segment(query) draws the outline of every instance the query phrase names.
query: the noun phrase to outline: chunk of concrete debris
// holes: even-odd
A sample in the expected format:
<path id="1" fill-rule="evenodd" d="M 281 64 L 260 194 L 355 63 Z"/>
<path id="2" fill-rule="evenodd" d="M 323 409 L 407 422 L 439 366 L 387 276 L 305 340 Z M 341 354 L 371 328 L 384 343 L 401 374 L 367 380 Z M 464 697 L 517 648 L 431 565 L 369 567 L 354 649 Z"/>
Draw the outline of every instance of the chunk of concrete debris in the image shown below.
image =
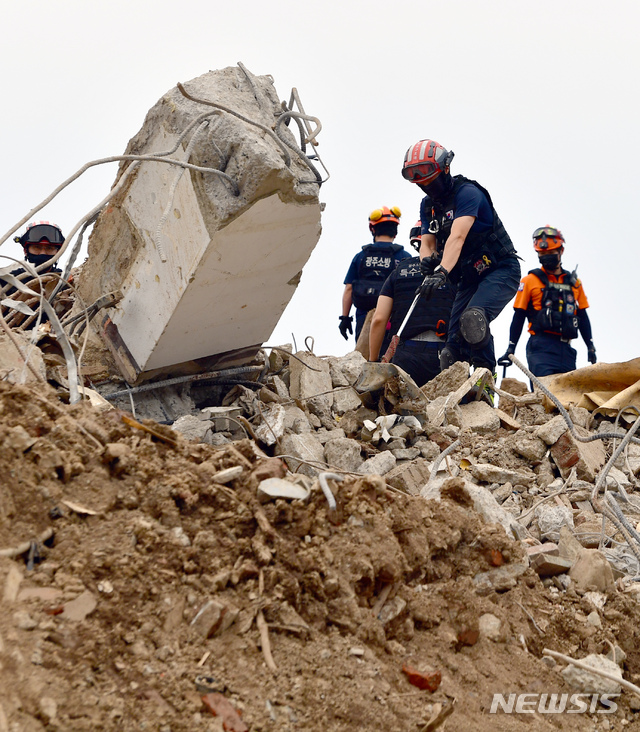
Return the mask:
<path id="1" fill-rule="evenodd" d="M 396 465 L 396 458 L 390 451 L 384 451 L 386 452 L 381 452 L 365 461 L 360 467 L 359 472 L 362 474 L 372 474 L 385 475 L 393 469 Z"/>
<path id="2" fill-rule="evenodd" d="M 583 549 L 569 572 L 569 576 L 575 584 L 578 592 L 595 591 L 605 593 L 615 592 L 615 585 L 612 568 L 603 553 L 595 549 Z"/>
<path id="3" fill-rule="evenodd" d="M 207 420 L 194 415 L 185 415 L 180 417 L 171 425 L 173 430 L 182 434 L 188 440 L 198 442 L 205 442 L 208 435 L 211 433 L 212 423 Z"/>
<path id="4" fill-rule="evenodd" d="M 328 359 L 333 387 L 348 386 L 352 386 L 358 378 L 366 361 L 365 357 L 359 351 L 353 351 L 340 358 L 333 357 Z"/>
<path id="5" fill-rule="evenodd" d="M 355 440 L 345 437 L 328 441 L 325 446 L 324 453 L 325 460 L 328 465 L 348 472 L 358 472 L 364 461 L 361 455 L 361 448 L 360 443 Z"/>
<path id="6" fill-rule="evenodd" d="M 97 608 L 97 601 L 95 597 L 90 591 L 86 590 L 82 594 L 72 601 L 65 603 L 63 611 L 60 615 L 60 618 L 78 622 L 82 621 Z"/>
<path id="7" fill-rule="evenodd" d="M 539 576 L 544 577 L 552 576 L 565 573 L 569 571 L 573 564 L 572 560 L 550 554 L 546 554 L 540 552 L 531 557 L 531 566 Z"/>
<path id="8" fill-rule="evenodd" d="M 284 407 L 279 404 L 274 404 L 262 411 L 262 421 L 254 430 L 256 438 L 268 446 L 275 444 L 278 439 L 284 435 L 286 414 Z"/>
<path id="9" fill-rule="evenodd" d="M 570 664 L 561 673 L 565 681 L 573 688 L 585 694 L 607 694 L 611 695 L 620 694 L 622 686 L 617 682 Z M 619 665 L 602 654 L 591 654 L 579 660 L 583 663 L 614 676 L 622 680 L 623 676 Z"/>
<path id="10" fill-rule="evenodd" d="M 3 379 L 14 384 L 34 384 L 40 381 L 46 381 L 46 369 L 42 351 L 36 346 L 31 343 L 30 336 L 22 330 L 13 329 L 12 334 L 21 352 L 17 351 L 15 345 L 4 332 L 0 333 L 0 370 L 4 375 Z M 28 353 L 29 363 L 40 379 L 36 377 L 29 367 L 24 364 Z"/>
<path id="11" fill-rule="evenodd" d="M 568 431 L 568 426 L 563 417 L 559 415 L 544 424 L 539 426 L 534 432 L 534 436 L 542 440 L 549 446 L 555 444 L 564 432 Z"/>
<path id="12" fill-rule="evenodd" d="M 386 482 L 397 489 L 413 495 L 419 495 L 422 488 L 428 481 L 431 473 L 431 466 L 429 462 L 423 458 L 419 458 L 411 461 L 411 462 L 398 465 L 385 475 Z"/>
<path id="13" fill-rule="evenodd" d="M 301 473 L 310 477 L 314 477 L 320 472 L 324 462 L 324 447 L 313 434 L 285 434 L 278 442 L 276 449 L 277 454 L 282 455 L 291 471 Z M 320 470 L 316 465 L 320 464 Z"/>
<path id="14" fill-rule="evenodd" d="M 481 615 L 478 622 L 479 628 L 480 636 L 496 642 L 502 639 L 502 621 L 494 615 L 490 613 L 486 613 Z"/>
<path id="15" fill-rule="evenodd" d="M 604 465 L 606 458 L 606 452 L 602 441 L 578 442 L 567 429 L 551 447 L 551 455 L 563 478 L 567 478 L 571 471 L 575 467 L 578 479 L 591 483 L 595 482 L 598 471 Z M 576 433 L 584 437 L 589 435 L 588 431 L 579 427 L 575 427 Z"/>
<path id="16" fill-rule="evenodd" d="M 566 526 L 570 528 L 574 526 L 573 514 L 571 510 L 565 506 L 555 506 L 546 504 L 542 504 L 536 508 L 535 513 L 540 531 L 543 536 L 549 536 L 554 540 L 562 527 Z"/>
<path id="17" fill-rule="evenodd" d="M 535 475 L 529 472 L 512 470 L 503 468 L 487 463 L 480 463 L 470 466 L 470 471 L 475 479 L 483 482 L 503 484 L 509 482 L 513 485 L 532 485 L 535 481 Z"/>
<path id="18" fill-rule="evenodd" d="M 492 407 L 484 401 L 475 401 L 467 404 L 460 405 L 460 409 L 462 420 L 461 429 L 467 429 L 482 434 L 488 434 L 497 431 L 500 427 L 500 418 Z"/>
<path id="19" fill-rule="evenodd" d="M 528 569 L 528 564 L 518 562 L 514 562 L 500 566 L 478 574 L 474 576 L 473 581 L 477 593 L 481 595 L 490 593 L 492 591 L 502 592 L 511 589 L 516 586 L 518 578 Z"/>
<path id="20" fill-rule="evenodd" d="M 508 440 L 509 447 L 517 453 L 535 465 L 540 463 L 543 459 L 547 451 L 547 446 L 543 440 L 528 432 L 520 429 L 516 434 L 512 435 Z"/>
<path id="21" fill-rule="evenodd" d="M 128 143 L 127 154 L 156 154 L 225 173 L 188 171 L 162 162 L 143 162 L 121 167 L 117 176 L 122 188 L 103 210 L 94 227 L 78 287 L 83 301 L 90 304 L 106 292 L 121 289 L 125 297 L 100 320 L 101 332 L 126 379 L 132 384 L 140 373 L 219 354 L 228 366 L 246 360 L 270 335 L 294 292 L 303 268 L 320 235 L 319 175 L 299 153 L 296 138 L 284 123 L 283 110 L 271 78 L 233 67 L 207 73 L 167 92 L 149 112 L 140 132 Z M 210 106 L 218 101 L 246 119 Z M 278 131 L 278 135 L 265 133 L 248 120 Z M 217 305 L 211 308 L 212 291 Z M 210 111 L 208 119 L 197 120 Z"/>

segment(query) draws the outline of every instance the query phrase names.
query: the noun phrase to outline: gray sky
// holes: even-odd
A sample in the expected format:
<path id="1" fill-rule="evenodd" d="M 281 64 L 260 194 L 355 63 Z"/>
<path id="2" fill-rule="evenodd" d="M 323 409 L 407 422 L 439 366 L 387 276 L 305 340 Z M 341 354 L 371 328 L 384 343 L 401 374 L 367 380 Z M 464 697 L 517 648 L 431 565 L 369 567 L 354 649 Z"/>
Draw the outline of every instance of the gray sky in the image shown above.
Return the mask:
<path id="1" fill-rule="evenodd" d="M 140 129 L 147 110 L 176 83 L 242 61 L 254 74 L 272 74 L 281 100 L 296 86 L 307 112 L 321 118 L 320 153 L 331 174 L 319 197 L 326 203 L 322 237 L 304 271 L 299 288 L 269 343 L 274 344 L 314 336 L 316 354 L 342 354 L 353 348 L 338 333 L 342 283 L 352 256 L 370 240 L 367 219 L 371 209 L 398 204 L 403 211 L 398 241 L 408 248 L 408 233 L 418 217 L 421 191 L 400 176 L 404 152 L 416 140 L 432 137 L 456 153 L 451 170 L 476 179 L 486 187 L 524 262 L 523 273 L 537 265 L 531 242 L 532 229 L 548 224 L 561 228 L 567 240 L 563 266 L 577 269 L 584 283 L 599 361 L 616 362 L 637 357 L 637 233 L 633 224 L 637 172 L 640 168 L 640 114 L 637 97 L 639 3 L 635 0 L 613 0 L 605 4 L 591 0 L 483 0 L 367 2 L 326 0 L 322 3 L 278 2 L 131 1 L 26 0 L 8 4 L 3 13 L 4 108 L 0 123 L 4 145 L 0 227 L 3 234 L 86 161 L 122 153 L 129 139 Z M 36 217 L 55 221 L 66 232 L 107 193 L 116 173 L 115 164 L 90 171 Z M 510 305 L 492 327 L 498 355 L 506 349 L 512 310 Z M 6 243 L 1 253 L 21 257 L 21 246 Z M 578 366 L 586 365 L 586 347 L 578 340 Z M 525 333 L 515 353 L 524 360 Z"/>

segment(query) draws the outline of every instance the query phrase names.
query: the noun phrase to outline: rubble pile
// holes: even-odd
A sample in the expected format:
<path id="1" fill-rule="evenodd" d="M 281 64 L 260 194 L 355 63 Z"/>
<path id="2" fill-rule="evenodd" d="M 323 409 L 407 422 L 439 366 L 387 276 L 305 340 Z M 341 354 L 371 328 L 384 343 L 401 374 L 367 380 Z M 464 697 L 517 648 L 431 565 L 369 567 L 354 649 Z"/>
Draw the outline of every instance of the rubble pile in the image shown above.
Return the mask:
<path id="1" fill-rule="evenodd" d="M 569 419 L 547 411 L 521 381 L 503 380 L 498 410 L 480 401 L 464 402 L 468 368 L 458 363 L 419 391 L 400 373 L 359 394 L 365 361 L 358 353 L 329 359 L 285 348 L 258 355 L 253 379 L 231 385 L 196 382 L 110 398 L 117 408 L 95 408 L 87 401 L 65 406 L 52 388 L 0 382 L 0 598 L 0 730 L 319 730 L 522 729 L 534 716 L 489 714 L 493 693 L 619 693 L 620 685 L 548 657 L 545 648 L 561 652 L 637 684 L 640 675 L 635 529 L 640 505 L 634 492 L 640 467 L 640 451 L 633 441 L 608 465 L 621 439 L 579 441 L 595 434 L 625 433 L 625 429 L 577 408 Z M 640 699 L 625 689 L 613 715 L 597 705 L 586 715 L 562 715 L 562 728 L 582 730 L 607 718 L 611 730 L 639 723 Z M 535 713 L 535 730 L 556 729 L 557 715 Z M 105 397 L 117 387 L 99 387 Z"/>

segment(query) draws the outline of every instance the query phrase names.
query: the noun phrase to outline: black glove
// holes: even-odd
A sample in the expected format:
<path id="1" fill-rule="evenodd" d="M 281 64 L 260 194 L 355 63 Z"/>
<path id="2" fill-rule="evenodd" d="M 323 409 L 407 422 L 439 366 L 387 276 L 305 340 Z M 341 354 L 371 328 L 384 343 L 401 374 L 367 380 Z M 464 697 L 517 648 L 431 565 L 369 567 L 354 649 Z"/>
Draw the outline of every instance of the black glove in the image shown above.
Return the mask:
<path id="1" fill-rule="evenodd" d="M 513 363 L 509 358 L 509 356 L 515 353 L 516 344 L 509 342 L 509 345 L 505 354 L 498 359 L 497 363 L 499 366 L 508 367 Z"/>
<path id="2" fill-rule="evenodd" d="M 420 270 L 423 277 L 431 276 L 438 265 L 440 263 L 441 257 L 438 253 L 433 253 L 431 256 L 422 258 L 420 262 Z"/>
<path id="3" fill-rule="evenodd" d="M 352 316 L 346 316 L 342 316 L 338 316 L 340 320 L 339 331 L 346 341 L 348 338 L 348 334 L 352 334 L 353 330 L 352 326 L 353 318 Z"/>
<path id="4" fill-rule="evenodd" d="M 588 355 L 587 353 L 588 360 L 591 364 L 595 364 L 597 361 L 596 353 L 594 345 L 593 346 L 593 342 L 590 347 L 588 349 Z"/>
<path id="5" fill-rule="evenodd" d="M 425 278 L 419 289 L 422 296 L 427 300 L 431 299 L 435 290 L 441 288 L 447 282 L 448 276 L 447 278 L 448 273 L 440 264 L 437 269 L 433 273 L 433 274 Z"/>

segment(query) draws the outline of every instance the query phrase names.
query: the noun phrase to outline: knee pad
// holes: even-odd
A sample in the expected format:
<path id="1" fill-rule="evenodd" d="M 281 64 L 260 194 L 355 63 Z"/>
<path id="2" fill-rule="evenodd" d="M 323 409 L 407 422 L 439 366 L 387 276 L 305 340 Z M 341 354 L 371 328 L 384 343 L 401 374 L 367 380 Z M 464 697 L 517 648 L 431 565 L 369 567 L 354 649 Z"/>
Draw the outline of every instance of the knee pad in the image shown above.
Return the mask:
<path id="1" fill-rule="evenodd" d="M 460 332 L 464 340 L 471 346 L 475 348 L 480 348 L 486 345 L 490 339 L 489 323 L 483 309 L 478 307 L 473 306 L 465 310 L 460 317 Z"/>
<path id="2" fill-rule="evenodd" d="M 441 372 L 449 368 L 458 361 L 457 355 L 453 349 L 447 344 L 440 352 L 440 364 Z"/>

